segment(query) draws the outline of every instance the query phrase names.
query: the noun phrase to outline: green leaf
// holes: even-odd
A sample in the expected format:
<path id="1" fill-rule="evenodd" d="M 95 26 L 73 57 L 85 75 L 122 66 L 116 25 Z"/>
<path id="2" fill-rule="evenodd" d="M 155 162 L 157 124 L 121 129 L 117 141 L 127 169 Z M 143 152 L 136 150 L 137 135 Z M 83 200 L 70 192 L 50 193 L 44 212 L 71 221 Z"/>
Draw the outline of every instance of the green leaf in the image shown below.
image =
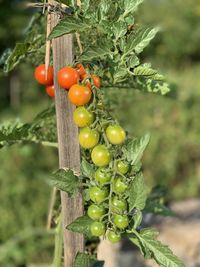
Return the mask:
<path id="1" fill-rule="evenodd" d="M 138 139 L 136 139 L 130 140 L 130 138 L 122 148 L 122 150 L 126 159 L 132 164 L 130 165 L 136 165 L 141 159 L 143 155 L 143 153 L 148 144 L 150 139 L 150 135 L 148 134 L 147 134 L 142 137 Z"/>
<path id="2" fill-rule="evenodd" d="M 127 26 L 125 22 L 119 21 L 118 22 L 114 22 L 112 26 L 112 31 L 114 35 L 115 39 L 116 40 L 117 40 L 125 35 L 128 29 L 127 30 Z"/>
<path id="3" fill-rule="evenodd" d="M 147 250 L 151 253 L 151 257 L 154 258 L 157 263 L 162 266 L 167 267 L 185 267 L 185 266 L 181 260 L 175 255 L 173 253 L 167 246 L 163 244 L 159 241 L 155 239 L 155 231 L 153 231 L 149 229 L 144 229 L 139 233 L 135 233 L 139 241 L 145 249 L 146 250 Z"/>
<path id="4" fill-rule="evenodd" d="M 60 169 L 54 173 L 53 174 L 49 182 L 51 185 L 57 187 L 58 189 L 68 193 L 70 197 L 76 195 L 80 187 L 80 182 L 78 176 L 75 175 L 72 170 L 68 169 Z"/>
<path id="5" fill-rule="evenodd" d="M 151 68 L 140 66 L 138 66 L 138 67 L 134 69 L 134 75 L 137 76 L 155 76 L 157 73 L 157 71 Z"/>
<path id="6" fill-rule="evenodd" d="M 129 207 L 129 211 L 131 211 L 135 208 L 139 210 L 143 210 L 145 206 L 147 197 L 147 192 L 146 187 L 144 183 L 144 178 L 142 173 L 140 173 L 136 175 L 130 185 L 127 191 Z"/>
<path id="7" fill-rule="evenodd" d="M 89 237 L 91 236 L 90 229 L 90 227 L 93 222 L 94 221 L 87 216 L 83 216 L 78 218 L 66 227 L 69 231 L 80 233 L 85 235 Z"/>
<path id="8" fill-rule="evenodd" d="M 78 252 L 75 258 L 74 264 L 73 262 L 73 267 L 103 267 L 104 263 L 103 261 L 99 261 L 93 257 L 92 257 L 87 254 Z"/>
<path id="9" fill-rule="evenodd" d="M 94 165 L 89 163 L 90 162 L 87 162 L 83 157 L 81 164 L 81 171 L 82 175 L 88 178 L 92 179 L 94 178 L 95 168 L 94 170 Z"/>
<path id="10" fill-rule="evenodd" d="M 98 12 L 100 16 L 100 21 L 102 20 L 106 20 L 108 13 L 108 12 L 110 8 L 111 2 L 110 4 L 108 0 L 101 0 L 98 6 Z"/>
<path id="11" fill-rule="evenodd" d="M 87 31 L 91 26 L 88 24 L 89 23 L 84 21 L 79 18 L 73 17 L 66 17 L 60 21 L 53 29 L 49 36 L 50 41 L 51 39 L 59 37 L 69 33 Z"/>
<path id="12" fill-rule="evenodd" d="M 129 14 L 135 12 L 138 7 L 144 0 L 124 0 L 122 1 L 124 6 L 125 11 L 124 12 L 123 17 L 125 17 Z"/>
<path id="13" fill-rule="evenodd" d="M 111 53 L 111 46 L 108 42 L 104 44 L 100 44 L 97 46 L 90 46 L 84 53 L 80 55 L 79 60 L 82 61 L 92 61 L 94 59 L 102 59 L 104 58 Z"/>
<path id="14" fill-rule="evenodd" d="M 81 3 L 81 9 L 83 12 L 84 13 L 89 9 L 90 5 L 90 0 L 82 0 Z"/>
<path id="15" fill-rule="evenodd" d="M 29 132 L 30 126 L 31 125 L 27 124 L 7 122 L 1 125 L 0 126 L 0 148 L 1 148 L 5 146 L 14 144 L 22 141 L 28 139 Z"/>
<path id="16" fill-rule="evenodd" d="M 115 70 L 113 78 L 114 82 L 114 84 L 122 82 L 127 78 L 128 72 L 127 68 L 123 67 L 119 67 Z"/>
<path id="17" fill-rule="evenodd" d="M 168 83 L 161 81 L 155 81 L 151 79 L 147 79 L 140 77 L 141 78 L 136 78 L 136 83 L 137 89 L 147 92 L 154 93 L 161 93 L 159 94 L 164 95 L 170 92 L 170 87 Z"/>
<path id="18" fill-rule="evenodd" d="M 133 52 L 135 52 L 137 54 L 141 53 L 144 49 L 150 42 L 155 36 L 159 30 L 159 28 L 140 28 L 130 34 L 127 40 L 127 44 L 125 45 L 124 52 L 126 54 L 130 54 Z"/>
<path id="19" fill-rule="evenodd" d="M 30 45 L 31 44 L 25 43 L 17 43 L 14 49 L 10 54 L 6 60 L 4 68 L 4 71 L 7 72 L 11 71 L 26 55 L 27 51 L 28 52 Z"/>
<path id="20" fill-rule="evenodd" d="M 127 60 L 127 64 L 129 68 L 133 68 L 138 65 L 139 65 L 140 61 L 138 57 L 134 54 L 130 56 L 129 56 Z"/>

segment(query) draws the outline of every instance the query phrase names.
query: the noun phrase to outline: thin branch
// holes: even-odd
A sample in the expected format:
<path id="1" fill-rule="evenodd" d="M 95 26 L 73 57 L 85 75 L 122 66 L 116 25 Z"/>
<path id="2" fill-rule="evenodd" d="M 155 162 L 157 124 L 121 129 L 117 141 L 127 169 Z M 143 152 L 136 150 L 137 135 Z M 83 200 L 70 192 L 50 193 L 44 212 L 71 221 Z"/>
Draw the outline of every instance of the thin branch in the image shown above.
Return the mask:
<path id="1" fill-rule="evenodd" d="M 47 40 L 46 43 L 45 60 L 45 74 L 46 78 L 47 78 L 49 63 L 50 65 L 50 57 L 51 45 L 51 41 L 49 40 Z M 47 24 L 46 37 L 48 38 L 49 35 L 51 31 L 51 17 L 50 10 L 50 6 L 52 3 L 53 5 L 52 0 L 48 0 L 48 7 Z"/>
<path id="2" fill-rule="evenodd" d="M 82 54 L 83 52 L 83 47 L 81 43 L 80 36 L 80 34 L 79 33 L 75 33 L 76 38 L 78 46 L 79 46 L 80 53 Z"/>
<path id="3" fill-rule="evenodd" d="M 50 230 L 51 229 L 51 225 L 53 214 L 53 212 L 56 200 L 57 189 L 54 187 L 52 191 L 51 197 L 50 201 L 48 214 L 47 221 L 47 230 Z"/>

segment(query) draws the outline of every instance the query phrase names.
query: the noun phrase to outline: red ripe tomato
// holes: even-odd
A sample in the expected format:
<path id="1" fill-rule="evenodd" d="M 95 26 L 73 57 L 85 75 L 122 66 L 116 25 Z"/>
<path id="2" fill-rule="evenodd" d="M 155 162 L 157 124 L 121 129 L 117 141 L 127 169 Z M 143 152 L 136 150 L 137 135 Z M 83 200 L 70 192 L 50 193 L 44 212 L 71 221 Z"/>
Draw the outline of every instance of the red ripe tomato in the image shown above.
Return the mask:
<path id="1" fill-rule="evenodd" d="M 91 89 L 86 86 L 78 85 L 80 84 L 74 84 L 70 89 L 68 95 L 68 97 L 71 102 L 72 103 L 77 106 L 82 106 L 88 103 L 89 103 L 90 100 L 92 96 L 92 92 Z"/>
<path id="2" fill-rule="evenodd" d="M 98 88 L 100 88 L 101 84 L 101 80 L 100 77 L 94 74 L 91 75 L 92 83 L 91 85 L 90 79 L 88 75 L 88 74 L 85 73 L 85 74 L 81 76 L 82 80 L 85 80 L 84 83 L 85 84 L 90 88 L 92 88 L 92 84 Z"/>
<path id="3" fill-rule="evenodd" d="M 86 72 L 84 66 L 80 63 L 78 64 L 76 64 L 75 68 L 76 68 L 80 76 L 84 76 L 82 75 L 86 74 Z"/>
<path id="4" fill-rule="evenodd" d="M 35 68 L 35 73 L 34 73 L 36 81 L 40 84 L 45 85 L 52 85 L 53 83 L 53 67 L 51 66 L 48 67 L 47 73 L 47 77 L 46 78 L 45 69 L 45 64 L 43 64 L 39 65 L 39 66 Z"/>
<path id="5" fill-rule="evenodd" d="M 71 67 L 65 67 L 61 69 L 58 73 L 58 82 L 61 87 L 65 89 L 70 89 L 70 87 L 77 83 L 80 77 L 80 76 L 77 70 Z"/>
<path id="6" fill-rule="evenodd" d="M 47 96 L 48 95 L 51 97 L 55 97 L 55 89 L 54 85 L 50 85 L 52 86 L 47 86 L 46 89 Z"/>

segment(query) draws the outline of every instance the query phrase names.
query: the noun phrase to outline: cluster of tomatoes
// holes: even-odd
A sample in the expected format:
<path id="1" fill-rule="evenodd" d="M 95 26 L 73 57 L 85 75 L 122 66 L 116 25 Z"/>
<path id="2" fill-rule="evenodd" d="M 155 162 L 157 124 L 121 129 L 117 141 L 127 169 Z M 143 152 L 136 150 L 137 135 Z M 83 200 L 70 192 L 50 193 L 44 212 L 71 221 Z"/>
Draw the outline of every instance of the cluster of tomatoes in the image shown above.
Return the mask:
<path id="1" fill-rule="evenodd" d="M 100 108 L 98 95 L 101 85 L 101 81 L 99 77 L 86 71 L 82 64 L 77 64 L 74 68 L 68 67 L 63 68 L 59 71 L 57 76 L 59 85 L 68 91 L 68 99 L 77 107 L 74 112 L 73 117 L 75 124 L 80 128 L 79 135 L 79 142 L 84 151 L 88 156 L 87 160 L 93 163 L 95 167 L 94 177 L 90 178 L 86 181 L 87 187 L 84 192 L 88 196 L 87 201 L 88 205 L 87 214 L 93 221 L 90 228 L 92 235 L 97 237 L 102 236 L 106 236 L 111 242 L 115 243 L 121 241 L 121 236 L 129 225 L 128 208 L 128 204 L 125 193 L 129 184 L 125 176 L 130 171 L 129 164 L 122 159 L 119 153 L 112 153 L 123 144 L 126 138 L 126 134 L 123 128 L 115 121 L 109 117 L 107 111 Z M 45 76 L 45 66 L 41 65 L 35 69 L 35 77 L 38 82 L 47 86 L 53 82 L 53 72 L 52 67 L 49 67 L 47 76 Z"/>
<path id="2" fill-rule="evenodd" d="M 92 89 L 91 91 L 92 86 L 91 82 L 88 80 L 92 79 L 92 83 L 98 88 L 100 87 L 101 83 L 100 78 L 94 74 L 90 76 L 86 73 L 85 69 L 82 64 L 76 64 L 75 68 L 71 67 L 65 67 L 60 70 L 57 75 L 58 83 L 60 87 L 66 90 L 69 90 L 68 95 L 69 100 L 76 106 L 81 106 L 89 103 L 92 97 Z M 46 93 L 51 97 L 55 97 L 55 90 L 53 78 L 53 67 L 49 66 L 46 74 L 45 68 L 45 64 L 40 64 L 35 70 L 35 78 L 39 84 L 46 86 Z"/>

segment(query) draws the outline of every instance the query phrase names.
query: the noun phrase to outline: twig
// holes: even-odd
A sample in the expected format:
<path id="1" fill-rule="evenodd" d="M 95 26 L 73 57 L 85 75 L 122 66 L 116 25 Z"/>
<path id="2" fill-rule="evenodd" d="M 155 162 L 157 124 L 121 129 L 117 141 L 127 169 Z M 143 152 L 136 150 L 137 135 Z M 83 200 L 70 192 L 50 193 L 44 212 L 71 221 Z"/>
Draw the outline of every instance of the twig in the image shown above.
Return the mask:
<path id="1" fill-rule="evenodd" d="M 83 49 L 80 38 L 80 35 L 77 31 L 75 34 L 78 46 L 79 46 L 80 53 L 82 54 L 83 53 Z M 80 8 L 81 6 L 81 0 L 77 0 L 77 4 Z"/>
<path id="2" fill-rule="evenodd" d="M 56 199 L 57 189 L 54 187 L 52 191 L 51 197 L 50 201 L 48 214 L 47 221 L 47 230 L 50 230 L 51 228 L 51 224 L 53 215 L 53 211 Z"/>
<path id="3" fill-rule="evenodd" d="M 78 46 L 79 46 L 80 53 L 82 54 L 83 53 L 83 49 L 80 39 L 80 34 L 76 32 L 75 34 Z"/>
<path id="4" fill-rule="evenodd" d="M 46 79 L 48 74 L 48 69 L 50 62 L 50 57 L 51 45 L 51 41 L 49 40 L 47 40 L 46 43 L 45 60 L 45 73 Z M 48 0 L 47 5 L 48 3 L 48 7 L 47 24 L 46 37 L 48 38 L 49 35 L 51 31 L 51 17 L 50 10 L 50 6 L 52 3 L 53 5 L 52 0 Z"/>

